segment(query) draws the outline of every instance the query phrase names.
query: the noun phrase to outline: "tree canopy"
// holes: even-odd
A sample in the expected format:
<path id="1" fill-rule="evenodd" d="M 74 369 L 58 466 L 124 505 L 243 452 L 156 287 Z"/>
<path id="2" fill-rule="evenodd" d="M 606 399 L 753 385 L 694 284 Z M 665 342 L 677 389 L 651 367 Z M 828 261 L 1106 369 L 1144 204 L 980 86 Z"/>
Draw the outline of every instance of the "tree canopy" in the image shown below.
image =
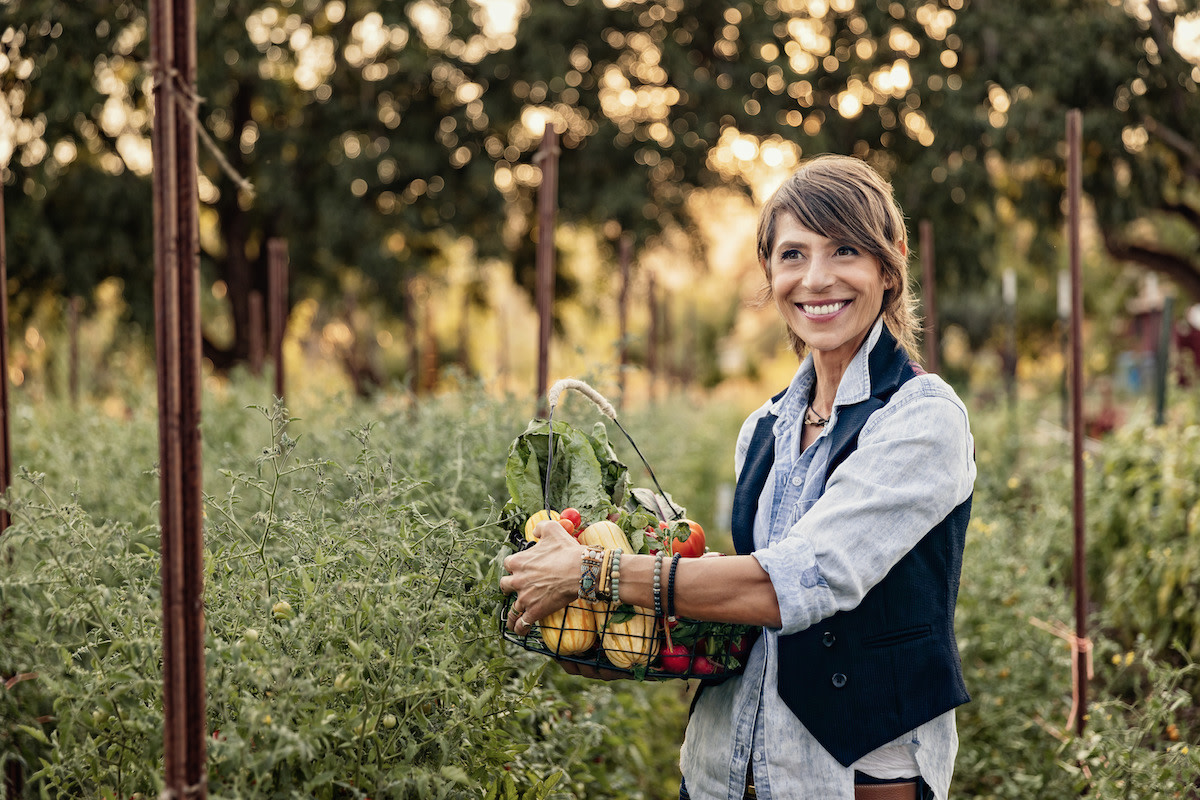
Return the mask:
<path id="1" fill-rule="evenodd" d="M 995 273 L 996 238 L 1017 232 L 1031 259 L 1046 258 L 1062 222 L 1065 111 L 1083 110 L 1085 185 L 1111 255 L 1162 272 L 1200 299 L 1200 101 L 1200 18 L 1191 0 L 780 0 L 721 2 L 714 0 L 412 0 L 214 0 L 199 9 L 197 115 L 203 135 L 200 190 L 203 268 L 228 286 L 237 335 L 229 349 L 207 351 L 219 366 L 247 356 L 248 292 L 265 288 L 265 240 L 285 235 L 302 291 L 336 291 L 353 271 L 390 309 L 404 310 L 406 278 L 422 273 L 446 238 L 470 237 L 481 254 L 501 256 L 531 287 L 533 211 L 539 172 L 533 158 L 545 123 L 561 131 L 560 219 L 652 241 L 667 227 L 686 225 L 690 194 L 720 184 L 753 192 L 803 156 L 832 151 L 862 156 L 891 178 L 909 218 L 934 221 L 942 292 L 968 292 Z M 123 0 L 7 0 L 0 31 L 0 149 L 8 211 L 10 275 L 21 289 L 82 293 L 105 276 L 118 275 L 145 293 L 131 301 L 147 315 L 151 269 L 149 145 L 151 75 L 144 4 Z"/>

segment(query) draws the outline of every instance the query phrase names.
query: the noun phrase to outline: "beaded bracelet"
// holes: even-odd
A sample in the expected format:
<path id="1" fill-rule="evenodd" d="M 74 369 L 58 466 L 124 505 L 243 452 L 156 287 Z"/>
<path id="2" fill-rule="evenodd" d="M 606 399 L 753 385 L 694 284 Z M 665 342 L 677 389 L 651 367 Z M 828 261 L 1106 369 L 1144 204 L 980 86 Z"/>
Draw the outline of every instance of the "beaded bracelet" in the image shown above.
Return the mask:
<path id="1" fill-rule="evenodd" d="M 603 550 L 585 549 L 581 557 L 581 571 L 580 586 L 578 594 L 580 598 L 588 601 L 595 602 L 599 600 L 597 593 L 601 576 L 600 571 L 603 559 Z"/>
<path id="2" fill-rule="evenodd" d="M 620 604 L 619 584 L 620 582 L 620 562 L 623 551 L 619 548 L 613 550 L 610 568 L 609 583 L 609 591 L 611 603 L 615 606 Z"/>
<path id="3" fill-rule="evenodd" d="M 602 601 L 607 601 L 610 597 L 610 591 L 609 587 L 610 581 L 611 563 L 612 551 L 606 548 L 603 552 L 602 564 L 600 570 L 600 578 L 597 587 L 596 595 Z"/>
<path id="4" fill-rule="evenodd" d="M 672 623 L 678 621 L 675 614 L 674 593 L 674 587 L 676 571 L 681 555 L 677 553 L 672 556 L 671 564 L 668 576 L 667 593 L 667 622 Z"/>
<path id="5" fill-rule="evenodd" d="M 655 563 L 653 577 L 653 594 L 655 617 L 657 619 L 663 616 L 661 596 L 661 578 L 662 564 L 664 556 L 661 549 L 655 555 Z"/>

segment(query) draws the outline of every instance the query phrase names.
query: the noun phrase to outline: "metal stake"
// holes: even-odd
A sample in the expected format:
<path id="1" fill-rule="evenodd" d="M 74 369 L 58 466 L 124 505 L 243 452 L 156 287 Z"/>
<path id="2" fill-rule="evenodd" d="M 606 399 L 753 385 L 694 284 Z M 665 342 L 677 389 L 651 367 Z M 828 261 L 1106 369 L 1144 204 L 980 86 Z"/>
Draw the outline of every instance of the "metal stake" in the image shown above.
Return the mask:
<path id="1" fill-rule="evenodd" d="M 164 777 L 166 790 L 179 798 L 207 798 L 203 585 L 203 543 L 200 434 L 200 335 L 196 133 L 193 126 L 196 64 L 194 0 L 151 0 L 151 62 L 154 66 L 153 185 L 155 244 L 155 306 L 159 418 L 160 522 L 162 530 Z"/>
<path id="2" fill-rule="evenodd" d="M 551 339 L 555 276 L 555 224 L 557 205 L 558 161 L 560 151 L 558 134 L 553 124 L 547 123 L 535 160 L 541 170 L 541 181 L 538 198 L 538 237 L 536 249 L 536 301 L 539 318 L 537 381 L 539 416 L 544 418 L 547 413 L 545 398 L 549 380 L 549 355 Z"/>
<path id="3" fill-rule="evenodd" d="M 1081 111 L 1074 109 L 1067 113 L 1068 165 L 1068 198 L 1069 216 L 1068 235 L 1071 281 L 1071 373 L 1074 545 L 1073 572 L 1076 626 L 1074 647 L 1075 727 L 1078 736 L 1084 733 L 1087 704 L 1088 673 L 1087 632 L 1087 595 L 1085 549 L 1085 504 L 1083 446 L 1084 428 L 1082 394 L 1083 385 L 1082 338 L 1083 312 L 1080 237 L 1081 167 Z"/>

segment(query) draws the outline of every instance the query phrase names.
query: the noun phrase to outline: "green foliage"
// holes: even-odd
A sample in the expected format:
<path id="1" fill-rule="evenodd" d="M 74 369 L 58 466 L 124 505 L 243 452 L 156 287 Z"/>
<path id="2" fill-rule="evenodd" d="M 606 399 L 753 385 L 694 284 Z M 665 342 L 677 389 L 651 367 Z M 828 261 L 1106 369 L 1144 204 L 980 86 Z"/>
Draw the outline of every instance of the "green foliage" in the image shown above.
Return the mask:
<path id="1" fill-rule="evenodd" d="M 567 675 L 543 658 L 505 645 L 498 634 L 498 564 L 507 547 L 501 523 L 507 446 L 526 425 L 528 410 L 469 391 L 413 407 L 335 405 L 295 420 L 284 407 L 248 408 L 248 391 L 205 398 L 207 668 L 210 792 L 223 797 L 670 798 L 678 786 L 677 756 L 689 700 L 685 683 L 593 682 Z M 1141 585 L 1179 561 L 1146 561 L 1147 547 L 1189 555 L 1197 532 L 1186 524 L 1190 487 L 1169 503 L 1175 475 L 1194 474 L 1194 408 L 1183 402 L 1161 433 L 1143 425 L 1107 440 L 1089 464 L 1091 562 L 1107 579 L 1095 592 L 1095 671 L 1084 738 L 1065 728 L 1071 701 L 1071 647 L 1062 639 L 1073 618 L 1070 584 L 1070 471 L 1066 442 L 1035 435 L 1001 410 L 973 412 L 979 470 L 957 619 L 965 677 L 974 701 L 958 710 L 960 745 L 953 796 L 1058 800 L 1087 791 L 1097 797 L 1166 797 L 1199 781 L 1195 658 L 1171 647 L 1187 620 L 1151 614 L 1158 593 Z M 12 678 L 0 694 L 0 752 L 26 763 L 35 795 L 97 797 L 161 791 L 161 645 L 153 417 L 144 409 L 121 420 L 47 406 L 18 408 L 17 462 L 26 466 L 7 500 L 16 524 L 1 538 L 0 675 Z M 745 412 L 726 400 L 677 399 L 668 407 L 633 410 L 622 417 L 666 488 L 705 521 L 731 471 L 733 438 Z M 1107 496 L 1095 488 L 1126 470 Z M 581 406 L 572 421 L 584 425 L 595 417 Z M 623 462 L 636 463 L 619 441 L 612 444 Z"/>
<path id="2" fill-rule="evenodd" d="M 205 581 L 210 782 L 213 795 L 236 797 L 506 797 L 598 797 L 643 792 L 664 776 L 612 770 L 610 764 L 662 761 L 661 746 L 630 726 L 651 715 L 677 719 L 684 706 L 663 687 L 589 685 L 536 656 L 506 652 L 498 633 L 498 560 L 506 551 L 498 521 L 506 444 L 521 427 L 511 407 L 467 395 L 452 401 L 381 415 L 372 423 L 351 421 L 358 408 L 311 431 L 280 407 L 245 410 L 225 406 L 206 418 L 206 430 L 228 431 L 236 449 L 208 439 Z M 13 564 L 0 582 L 1 634 L 0 675 L 37 675 L 0 694 L 0 750 L 26 762 L 35 791 L 86 797 L 161 790 L 161 639 L 156 526 L 101 520 L 41 475 L 27 472 L 9 500 L 15 522 L 0 545 Z M 77 477 L 92 490 L 103 484 L 117 505 L 140 503 L 137 492 L 105 471 Z M 66 446 L 48 459 L 65 472 L 74 454 Z M 113 437 L 113 446 L 138 440 L 133 426 Z"/>
<path id="3" fill-rule="evenodd" d="M 1085 790 L 1097 797 L 1163 799 L 1182 797 L 1182 787 L 1196 787 L 1200 776 L 1200 751 L 1193 736 L 1190 744 L 1182 738 L 1181 727 L 1194 722 L 1195 698 L 1184 686 L 1195 681 L 1199 669 L 1193 661 L 1177 668 L 1163 663 L 1140 642 L 1138 653 L 1113 654 L 1111 660 L 1118 667 L 1112 677 L 1115 684 L 1127 681 L 1135 688 L 1134 701 L 1108 697 L 1090 708 L 1089 728 L 1082 739 L 1063 746 L 1064 766 L 1073 777 L 1077 795 Z"/>
<path id="4" fill-rule="evenodd" d="M 536 419 L 512 442 L 506 462 L 506 486 L 511 498 L 504 510 L 515 517 L 512 529 L 518 530 L 529 517 L 546 508 L 560 510 L 574 506 L 588 523 L 607 517 L 624 503 L 629 489 L 628 468 L 618 460 L 608 441 L 606 429 L 602 422 L 596 423 L 591 434 L 557 419 L 550 424 Z M 553 456 L 548 458 L 551 438 L 553 442 Z"/>
<path id="5" fill-rule="evenodd" d="M 639 246 L 655 242 L 663 231 L 692 223 L 687 203 L 697 190 L 728 185 L 749 192 L 771 154 L 838 152 L 866 157 L 892 179 L 909 219 L 934 221 L 942 298 L 968 319 L 1005 255 L 1040 265 L 1052 262 L 1059 235 L 1064 187 L 1063 120 L 1069 109 L 1084 109 L 1085 186 L 1113 255 L 1158 269 L 1200 297 L 1195 248 L 1197 93 L 1193 54 L 1177 51 L 1173 28 L 1193 10 L 1189 4 L 1086 2 L 825 3 L 817 16 L 775 2 L 717 3 L 660 0 L 620 3 L 585 0 L 527 3 L 510 31 L 491 31 L 476 3 L 217 1 L 197 19 L 199 121 L 212 145 L 200 147 L 205 275 L 228 286 L 234 337 L 228 348 L 215 337 L 207 354 L 222 369 L 249 356 L 250 290 L 265 290 L 265 241 L 279 235 L 289 240 L 292 275 L 305 295 L 357 293 L 396 315 L 410 308 L 408 279 L 436 271 L 437 253 L 458 236 L 468 237 L 481 255 L 506 258 L 522 287 L 532 288 L 537 119 L 547 114 L 562 132 L 559 205 L 562 222 L 636 235 Z M 146 5 L 125 1 L 7 0 L 0 47 L 10 68 L 0 74 L 0 88 L 20 131 L 2 177 L 9 191 L 12 276 L 24 290 L 80 293 L 112 274 L 126 278 L 136 319 L 149 321 L 150 195 L 146 160 L 152 86 Z M 749 156 L 730 156 L 730 141 L 744 134 Z"/>
<path id="6" fill-rule="evenodd" d="M 1169 425 L 1154 427 L 1145 408 L 1110 438 L 1091 466 L 1089 486 L 1089 572 L 1097 601 L 1104 610 L 1104 619 L 1113 636 L 1128 649 L 1143 635 L 1158 658 L 1171 657 L 1174 646 L 1181 646 L 1192 660 L 1200 660 L 1200 402 L 1189 396 L 1175 406 Z"/>

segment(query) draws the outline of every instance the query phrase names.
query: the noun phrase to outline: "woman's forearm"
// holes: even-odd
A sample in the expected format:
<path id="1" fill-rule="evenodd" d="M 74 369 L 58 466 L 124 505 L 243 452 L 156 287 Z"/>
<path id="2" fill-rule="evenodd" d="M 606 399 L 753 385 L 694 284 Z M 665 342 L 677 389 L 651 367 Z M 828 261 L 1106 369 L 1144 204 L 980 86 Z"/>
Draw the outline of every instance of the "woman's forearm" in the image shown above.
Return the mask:
<path id="1" fill-rule="evenodd" d="M 753 556 L 722 556 L 718 557 L 681 558 L 676 569 L 674 589 L 674 603 L 677 616 L 706 621 L 739 623 L 777 628 L 782 624 L 777 596 L 767 573 Z M 653 577 L 655 557 L 650 555 L 624 555 L 620 563 L 620 596 L 622 601 L 653 610 Z M 660 594 L 664 613 L 667 607 L 671 557 L 663 557 L 660 579 Z"/>

